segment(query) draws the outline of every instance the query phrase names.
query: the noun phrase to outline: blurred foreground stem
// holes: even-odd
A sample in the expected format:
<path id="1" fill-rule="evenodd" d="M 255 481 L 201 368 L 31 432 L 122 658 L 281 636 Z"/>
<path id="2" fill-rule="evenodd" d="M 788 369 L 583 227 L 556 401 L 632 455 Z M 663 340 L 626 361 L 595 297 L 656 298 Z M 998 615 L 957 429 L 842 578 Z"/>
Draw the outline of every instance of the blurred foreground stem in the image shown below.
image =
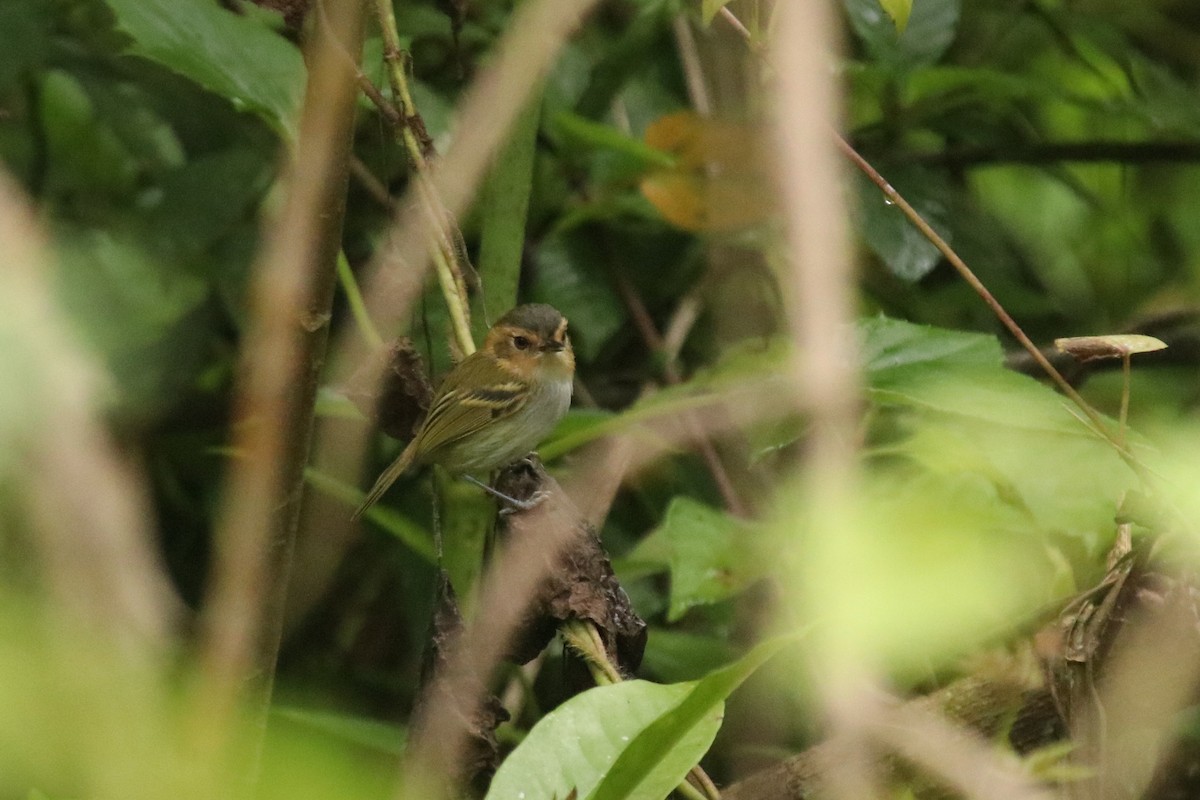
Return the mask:
<path id="1" fill-rule="evenodd" d="M 327 2 L 305 51 L 308 77 L 295 149 L 283 172 L 287 196 L 279 216 L 266 228 L 249 293 L 250 321 L 242 346 L 232 422 L 234 459 L 225 482 L 216 532 L 211 578 L 201 617 L 198 685 L 194 694 L 195 743 L 201 758 L 229 764 L 254 782 L 279 648 L 313 424 L 315 398 L 325 354 L 336 276 L 354 123 L 354 69 L 362 38 L 362 12 L 357 2 Z M 241 705 L 246 705 L 250 727 L 240 737 Z"/>

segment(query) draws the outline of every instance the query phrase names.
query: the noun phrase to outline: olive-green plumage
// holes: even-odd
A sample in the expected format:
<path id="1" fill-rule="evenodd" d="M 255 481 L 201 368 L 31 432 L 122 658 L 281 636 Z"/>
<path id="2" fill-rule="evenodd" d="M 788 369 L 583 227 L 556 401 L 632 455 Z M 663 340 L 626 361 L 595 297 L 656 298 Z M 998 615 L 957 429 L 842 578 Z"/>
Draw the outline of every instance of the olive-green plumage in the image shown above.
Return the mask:
<path id="1" fill-rule="evenodd" d="M 540 303 L 515 307 L 498 320 L 488 332 L 482 348 L 456 365 L 439 385 L 428 414 L 414 438 L 395 461 L 382 473 L 354 515 L 355 520 L 381 497 L 400 476 L 414 466 L 437 463 L 456 474 L 494 470 L 519 459 L 537 445 L 562 418 L 570 404 L 574 367 L 573 353 L 567 333 L 567 321 L 555 308 Z"/>

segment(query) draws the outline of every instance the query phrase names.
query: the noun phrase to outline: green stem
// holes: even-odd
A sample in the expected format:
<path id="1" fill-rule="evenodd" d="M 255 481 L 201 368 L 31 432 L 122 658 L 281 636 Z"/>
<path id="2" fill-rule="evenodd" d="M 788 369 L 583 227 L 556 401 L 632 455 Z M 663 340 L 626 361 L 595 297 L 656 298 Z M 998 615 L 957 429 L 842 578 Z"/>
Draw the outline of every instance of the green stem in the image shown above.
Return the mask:
<path id="1" fill-rule="evenodd" d="M 370 346 L 374 349 L 383 348 L 384 342 L 368 313 L 358 284 L 343 251 L 339 251 L 337 258 L 337 271 L 340 284 L 347 300 L 351 314 L 360 333 Z"/>
<path id="2" fill-rule="evenodd" d="M 1119 428 L 1118 439 L 1120 444 L 1123 448 L 1126 443 L 1127 420 L 1131 389 L 1131 353 L 1127 352 L 1123 354 L 1122 364 L 1123 384 L 1119 416 Z"/>

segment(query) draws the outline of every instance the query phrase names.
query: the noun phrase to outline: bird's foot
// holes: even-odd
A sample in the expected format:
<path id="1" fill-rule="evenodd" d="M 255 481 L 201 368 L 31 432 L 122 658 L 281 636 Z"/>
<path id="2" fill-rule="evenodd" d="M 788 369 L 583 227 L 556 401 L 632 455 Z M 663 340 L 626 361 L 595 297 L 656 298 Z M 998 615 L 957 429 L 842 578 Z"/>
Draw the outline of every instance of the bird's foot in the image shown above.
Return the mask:
<path id="1" fill-rule="evenodd" d="M 533 492 L 527 499 L 519 500 L 498 490 L 468 474 L 463 474 L 463 478 L 476 485 L 495 498 L 505 504 L 500 510 L 501 515 L 505 515 L 532 510 L 550 496 L 549 492 L 539 489 Z"/>

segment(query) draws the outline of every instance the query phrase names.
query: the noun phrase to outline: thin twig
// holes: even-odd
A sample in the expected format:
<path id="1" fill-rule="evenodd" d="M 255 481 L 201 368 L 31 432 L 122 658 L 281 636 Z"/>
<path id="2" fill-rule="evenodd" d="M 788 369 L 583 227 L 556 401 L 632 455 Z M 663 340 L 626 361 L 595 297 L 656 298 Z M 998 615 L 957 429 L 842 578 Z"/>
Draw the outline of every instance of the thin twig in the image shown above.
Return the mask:
<path id="1" fill-rule="evenodd" d="M 701 117 L 711 116 L 712 106 L 709 89 L 704 76 L 697 44 L 688 15 L 681 12 L 672 19 L 672 29 L 683 70 L 688 93 L 692 106 Z"/>
<path id="2" fill-rule="evenodd" d="M 370 171 L 368 167 L 357 157 L 352 157 L 350 164 L 351 174 L 368 194 L 381 206 L 390 212 L 394 212 L 395 204 L 386 185 Z"/>
<path id="3" fill-rule="evenodd" d="M 734 13 L 727 7 L 722 6 L 719 13 L 746 41 L 755 52 L 761 52 L 761 46 L 756 41 L 751 33 Z"/>
<path id="4" fill-rule="evenodd" d="M 636 329 L 650 352 L 662 361 L 663 380 L 670 385 L 679 385 L 682 381 L 677 362 L 678 351 L 671 353 L 645 305 L 626 276 L 618 272 L 615 280 L 616 288 L 629 310 Z M 705 463 L 727 509 L 734 515 L 740 517 L 748 516 L 747 506 L 742 501 L 712 441 L 705 435 L 692 415 L 686 413 L 683 418 L 685 424 L 692 428 L 697 449 Z"/>
<path id="5" fill-rule="evenodd" d="M 1008 313 L 990 291 L 950 246 L 887 180 L 848 143 L 834 132 L 835 142 L 844 155 L 880 189 L 888 201 L 896 206 L 921 233 L 936 247 L 963 279 L 980 297 L 1010 333 L 1040 366 L 1045 373 L 1083 412 L 1097 433 L 1110 442 L 1127 461 L 1132 457 L 1109 429 L 1102 417 L 1061 374 Z"/>
<path id="6" fill-rule="evenodd" d="M 393 93 L 400 104 L 398 117 L 384 113 L 398 131 L 416 173 L 416 182 L 422 205 L 433 223 L 431 227 L 433 242 L 431 253 L 439 283 L 449 314 L 457 348 L 465 355 L 473 354 L 475 346 L 470 327 L 470 313 L 464 274 L 470 267 L 462 262 L 466 258 L 461 247 L 455 245 L 462 238 L 430 180 L 430 159 L 435 153 L 410 91 L 392 0 L 376 0 L 375 5 L 384 42 L 384 56 Z M 377 106 L 384 108 L 381 95 L 368 93 Z"/>

